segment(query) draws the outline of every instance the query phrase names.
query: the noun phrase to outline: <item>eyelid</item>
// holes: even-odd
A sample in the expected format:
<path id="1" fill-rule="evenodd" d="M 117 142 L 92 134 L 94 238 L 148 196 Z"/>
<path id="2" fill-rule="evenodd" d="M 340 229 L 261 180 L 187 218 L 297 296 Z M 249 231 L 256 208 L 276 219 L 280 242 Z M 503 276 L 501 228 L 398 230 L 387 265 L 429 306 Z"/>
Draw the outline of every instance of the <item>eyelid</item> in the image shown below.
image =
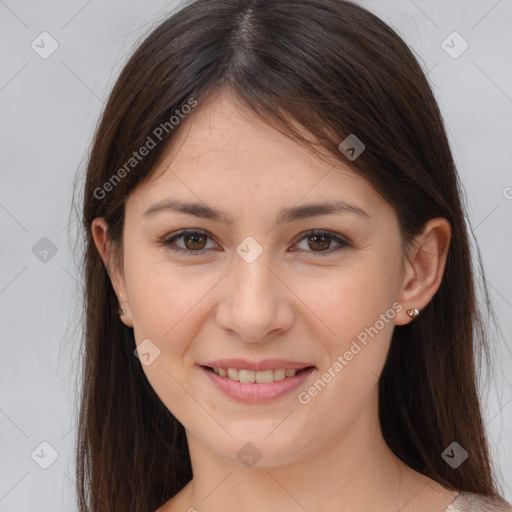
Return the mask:
<path id="1" fill-rule="evenodd" d="M 324 229 L 311 229 L 299 234 L 292 243 L 295 245 L 305 239 L 312 236 L 327 236 L 339 244 L 337 247 L 322 251 L 293 250 L 290 252 L 300 252 L 305 253 L 307 257 L 325 256 L 339 252 L 347 248 L 353 247 L 352 242 L 346 237 L 340 234 Z M 215 238 L 205 230 L 198 228 L 188 228 L 169 234 L 157 242 L 158 245 L 165 246 L 173 252 L 180 254 L 198 256 L 210 251 L 211 249 L 190 250 L 179 247 L 177 248 L 170 246 L 174 241 L 188 235 L 192 235 L 196 234 L 203 235 L 212 240 Z"/>

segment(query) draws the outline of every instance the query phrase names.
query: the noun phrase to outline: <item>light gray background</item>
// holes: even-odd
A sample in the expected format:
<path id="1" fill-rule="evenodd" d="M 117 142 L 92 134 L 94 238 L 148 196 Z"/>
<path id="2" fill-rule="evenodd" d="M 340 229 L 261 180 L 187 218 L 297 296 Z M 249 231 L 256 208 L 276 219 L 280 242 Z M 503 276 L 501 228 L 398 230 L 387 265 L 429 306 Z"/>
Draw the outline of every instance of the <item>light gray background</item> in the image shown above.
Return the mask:
<path id="1" fill-rule="evenodd" d="M 80 294 L 80 280 L 72 253 L 77 225 L 75 215 L 70 216 L 73 180 L 83 165 L 100 110 L 117 75 L 136 42 L 178 2 L 152 1 L 0 0 L 0 105 L 1 177 L 0 200 L 0 319 L 1 323 L 0 398 L 0 512 L 53 512 L 74 510 L 73 456 L 75 428 L 74 397 L 80 332 L 75 310 Z M 397 30 L 421 58 L 443 112 L 459 171 L 467 192 L 470 217 L 481 250 L 493 301 L 502 330 L 502 337 L 495 336 L 496 371 L 483 398 L 486 423 L 505 498 L 512 502 L 512 361 L 510 343 L 512 332 L 512 241 L 512 166 L 512 0 L 435 1 L 417 0 L 372 0 L 363 3 Z M 470 44 L 467 50 L 456 59 L 447 54 L 440 43 L 455 30 Z M 30 46 L 44 30 L 58 42 L 58 50 L 43 60 Z M 34 246 L 45 236 L 56 246 L 56 255 L 38 253 Z M 37 463 L 51 462 L 51 450 L 39 443 L 47 441 L 59 455 L 47 470 Z M 445 43 L 457 52 L 462 41 L 451 38 Z"/>

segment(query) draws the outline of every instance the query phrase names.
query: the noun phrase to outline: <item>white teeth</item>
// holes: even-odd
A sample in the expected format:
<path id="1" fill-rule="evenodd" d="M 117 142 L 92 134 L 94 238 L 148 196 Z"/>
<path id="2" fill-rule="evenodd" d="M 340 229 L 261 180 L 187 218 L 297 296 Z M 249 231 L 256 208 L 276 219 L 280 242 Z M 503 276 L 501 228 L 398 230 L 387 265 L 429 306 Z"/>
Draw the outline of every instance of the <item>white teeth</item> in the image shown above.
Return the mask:
<path id="1" fill-rule="evenodd" d="M 244 369 L 228 368 L 220 368 L 213 368 L 214 373 L 223 377 L 226 377 L 232 380 L 244 383 L 269 383 L 282 380 L 289 377 L 293 377 L 300 370 L 294 369 L 280 369 L 260 371 L 256 371 Z"/>
<path id="2" fill-rule="evenodd" d="M 255 378 L 256 382 L 261 383 L 269 383 L 274 381 L 274 371 L 272 370 L 268 370 L 264 371 L 261 371 L 255 372 Z"/>
<path id="3" fill-rule="evenodd" d="M 238 373 L 239 373 L 239 381 L 241 382 L 250 383 L 254 383 L 255 381 L 256 372 L 252 370 L 248 370 L 240 369 Z"/>
<path id="4" fill-rule="evenodd" d="M 273 371 L 273 377 L 275 381 L 283 380 L 286 376 L 286 370 L 284 369 L 277 369 Z"/>
<path id="5" fill-rule="evenodd" d="M 235 381 L 239 381 L 239 369 L 229 368 L 227 370 L 227 377 L 230 379 Z"/>

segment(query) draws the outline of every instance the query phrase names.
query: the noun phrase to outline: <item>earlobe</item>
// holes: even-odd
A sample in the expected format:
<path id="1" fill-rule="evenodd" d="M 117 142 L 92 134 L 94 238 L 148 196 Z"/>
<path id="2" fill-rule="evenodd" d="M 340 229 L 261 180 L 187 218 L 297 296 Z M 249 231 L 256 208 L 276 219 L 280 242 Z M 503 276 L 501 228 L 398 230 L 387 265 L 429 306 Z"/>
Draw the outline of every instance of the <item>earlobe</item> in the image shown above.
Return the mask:
<path id="1" fill-rule="evenodd" d="M 396 317 L 396 325 L 403 325 L 412 321 L 426 307 L 441 285 L 446 264 L 451 235 L 451 226 L 447 219 L 440 217 L 428 220 L 420 234 L 416 236 L 411 247 L 410 255 L 407 260 L 399 300 L 404 307 Z"/>
<path id="2" fill-rule="evenodd" d="M 122 322 L 129 327 L 133 327 L 134 326 L 133 322 L 131 318 L 131 314 L 126 310 L 124 306 L 120 304 L 118 313 Z"/>
<path id="3" fill-rule="evenodd" d="M 103 261 L 115 292 L 119 302 L 119 315 L 122 322 L 129 327 L 133 327 L 125 284 L 123 277 L 120 275 L 119 270 L 114 263 L 111 246 L 108 237 L 108 225 L 104 218 L 97 218 L 93 220 L 91 227 L 93 238 L 97 249 Z"/>

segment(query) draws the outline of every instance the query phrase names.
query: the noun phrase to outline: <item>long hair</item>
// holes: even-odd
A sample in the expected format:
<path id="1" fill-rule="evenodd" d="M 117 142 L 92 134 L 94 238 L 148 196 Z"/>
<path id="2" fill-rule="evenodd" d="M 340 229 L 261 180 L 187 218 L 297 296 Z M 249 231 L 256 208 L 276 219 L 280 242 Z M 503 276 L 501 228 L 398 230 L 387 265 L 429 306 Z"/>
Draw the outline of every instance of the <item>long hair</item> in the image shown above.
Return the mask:
<path id="1" fill-rule="evenodd" d="M 116 253 L 115 264 L 122 268 L 122 232 L 126 199 L 140 183 L 150 178 L 160 155 L 186 123 L 186 117 L 173 127 L 168 120 L 194 101 L 198 110 L 211 93 L 227 88 L 267 123 L 318 154 L 318 147 L 365 178 L 395 209 L 404 241 L 410 241 L 430 217 L 446 217 L 452 226 L 452 237 L 443 279 L 435 296 L 414 322 L 394 329 L 388 356 L 379 381 L 379 415 L 384 438 L 395 454 L 408 465 L 448 488 L 493 496 L 496 491 L 478 396 L 477 354 L 489 352 L 482 319 L 476 303 L 476 273 L 471 253 L 464 198 L 438 105 L 417 59 L 395 31 L 364 8 L 343 0 L 198 0 L 188 4 L 158 25 L 135 51 L 122 70 L 104 108 L 89 155 L 83 198 L 85 320 L 77 453 L 77 492 L 80 512 L 153 511 L 177 493 L 193 476 L 184 428 L 156 396 L 135 356 L 133 330 L 119 321 L 117 299 L 106 268 L 94 244 L 90 225 L 96 217 L 104 217 L 109 227 L 107 235 Z M 455 440 L 469 453 L 467 460 L 455 470 L 442 459 L 441 453 Z M 365 152 L 350 162 L 338 147 L 352 133 L 365 144 Z M 149 142 L 149 136 L 156 145 L 145 157 L 127 167 L 134 152 Z M 297 123 L 314 137 L 315 144 L 297 128 Z"/>

